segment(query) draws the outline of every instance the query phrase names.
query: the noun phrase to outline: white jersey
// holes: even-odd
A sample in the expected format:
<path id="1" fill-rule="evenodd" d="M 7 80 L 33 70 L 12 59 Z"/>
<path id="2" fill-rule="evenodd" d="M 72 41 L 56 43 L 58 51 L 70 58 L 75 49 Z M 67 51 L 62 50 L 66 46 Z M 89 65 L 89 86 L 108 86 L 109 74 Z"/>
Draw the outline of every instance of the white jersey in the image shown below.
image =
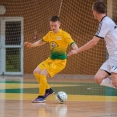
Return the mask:
<path id="1" fill-rule="evenodd" d="M 114 56 L 112 55 L 117 55 L 117 26 L 112 19 L 107 16 L 104 16 L 99 24 L 98 30 L 95 35 L 95 36 L 105 40 L 106 46 L 108 52 L 110 57 Z"/>

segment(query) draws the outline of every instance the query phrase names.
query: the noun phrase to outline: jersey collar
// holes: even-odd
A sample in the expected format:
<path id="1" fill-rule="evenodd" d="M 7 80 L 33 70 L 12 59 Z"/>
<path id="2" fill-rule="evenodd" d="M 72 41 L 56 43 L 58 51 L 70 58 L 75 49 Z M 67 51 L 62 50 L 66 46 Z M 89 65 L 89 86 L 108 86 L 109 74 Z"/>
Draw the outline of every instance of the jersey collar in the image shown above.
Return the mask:
<path id="1" fill-rule="evenodd" d="M 106 14 L 104 17 L 103 16 L 100 22 L 107 16 Z"/>

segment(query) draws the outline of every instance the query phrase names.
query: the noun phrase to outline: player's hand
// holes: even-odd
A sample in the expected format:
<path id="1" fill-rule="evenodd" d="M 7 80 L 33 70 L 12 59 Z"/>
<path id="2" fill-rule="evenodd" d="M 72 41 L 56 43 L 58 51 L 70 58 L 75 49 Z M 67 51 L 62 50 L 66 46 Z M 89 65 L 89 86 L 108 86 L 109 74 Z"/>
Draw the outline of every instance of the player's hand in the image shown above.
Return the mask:
<path id="1" fill-rule="evenodd" d="M 67 55 L 67 56 L 71 56 L 72 55 L 77 54 L 77 50 L 71 50 Z"/>
<path id="2" fill-rule="evenodd" d="M 28 47 L 32 47 L 32 44 L 28 42 L 26 42 L 25 41 L 24 46 Z"/>

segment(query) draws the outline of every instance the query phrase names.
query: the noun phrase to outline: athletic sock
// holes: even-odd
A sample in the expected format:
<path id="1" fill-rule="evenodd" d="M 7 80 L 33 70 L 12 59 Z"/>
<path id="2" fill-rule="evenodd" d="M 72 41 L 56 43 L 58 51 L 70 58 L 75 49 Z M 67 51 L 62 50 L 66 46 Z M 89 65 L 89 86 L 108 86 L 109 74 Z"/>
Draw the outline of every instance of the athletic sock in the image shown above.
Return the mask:
<path id="1" fill-rule="evenodd" d="M 45 94 L 46 87 L 47 85 L 47 81 L 46 76 L 45 76 L 41 74 L 40 75 L 40 80 L 39 93 L 40 96 L 44 96 Z"/>
<path id="2" fill-rule="evenodd" d="M 49 84 L 47 82 L 46 86 L 46 90 L 49 90 L 50 88 Z"/>
<path id="3" fill-rule="evenodd" d="M 40 82 L 40 74 L 34 74 L 34 75 L 38 82 Z"/>
<path id="4" fill-rule="evenodd" d="M 108 78 L 103 79 L 100 85 L 107 86 L 109 87 L 116 88 L 112 83 L 112 81 L 110 77 L 106 77 Z"/>

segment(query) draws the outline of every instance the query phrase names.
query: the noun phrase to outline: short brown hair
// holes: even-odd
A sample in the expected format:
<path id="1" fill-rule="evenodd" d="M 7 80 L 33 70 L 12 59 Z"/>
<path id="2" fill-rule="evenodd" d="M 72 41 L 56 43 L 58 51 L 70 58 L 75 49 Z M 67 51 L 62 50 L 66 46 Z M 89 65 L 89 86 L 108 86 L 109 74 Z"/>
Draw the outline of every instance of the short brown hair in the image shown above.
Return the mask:
<path id="1" fill-rule="evenodd" d="M 105 3 L 101 1 L 96 1 L 98 2 L 93 3 L 93 8 L 92 6 L 93 10 L 94 10 L 98 12 L 98 13 L 102 13 L 102 14 L 106 13 L 106 7 Z"/>
<path id="2" fill-rule="evenodd" d="M 50 21 L 54 22 L 59 21 L 60 23 L 60 18 L 57 16 L 51 16 Z"/>

